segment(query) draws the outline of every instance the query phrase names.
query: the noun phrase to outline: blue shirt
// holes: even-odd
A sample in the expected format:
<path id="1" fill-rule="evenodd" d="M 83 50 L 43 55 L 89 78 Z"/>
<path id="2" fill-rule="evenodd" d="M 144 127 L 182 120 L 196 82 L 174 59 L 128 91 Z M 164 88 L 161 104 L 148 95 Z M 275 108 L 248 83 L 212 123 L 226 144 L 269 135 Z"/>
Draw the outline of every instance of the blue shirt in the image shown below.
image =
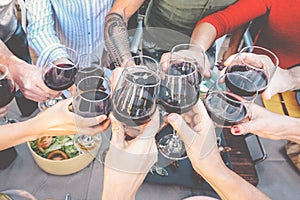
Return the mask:
<path id="1" fill-rule="evenodd" d="M 63 58 L 64 52 L 63 48 L 59 49 L 56 48 L 62 45 L 62 44 L 77 51 L 78 55 L 89 53 L 96 53 L 101 58 L 102 53 L 104 46 L 104 28 L 105 16 L 108 12 L 113 4 L 113 0 L 26 0 L 28 27 L 27 25 L 28 39 L 30 45 L 36 52 L 39 56 L 36 65 L 41 66 L 43 65 L 51 50 L 56 49 L 55 55 L 59 55 Z M 57 59 L 58 57 L 52 59 Z"/>

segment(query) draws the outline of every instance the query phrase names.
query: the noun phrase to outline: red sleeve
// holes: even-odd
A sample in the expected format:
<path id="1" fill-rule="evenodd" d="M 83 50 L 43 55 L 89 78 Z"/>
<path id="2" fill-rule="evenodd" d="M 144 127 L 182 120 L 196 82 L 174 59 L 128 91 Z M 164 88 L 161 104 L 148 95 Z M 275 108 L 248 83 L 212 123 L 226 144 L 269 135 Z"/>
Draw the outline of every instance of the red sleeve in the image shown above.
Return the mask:
<path id="1" fill-rule="evenodd" d="M 196 26 L 197 26 L 201 23 L 206 22 L 211 24 L 216 28 L 217 34 L 217 38 L 218 38 L 225 34 L 230 32 L 236 28 L 254 19 L 255 18 L 264 14 L 268 11 L 271 3 L 269 2 L 272 0 L 255 0 L 257 1 L 249 0 L 240 0 L 233 4 L 224 10 L 220 11 L 217 12 L 206 17 L 201 20 L 199 20 Z"/>

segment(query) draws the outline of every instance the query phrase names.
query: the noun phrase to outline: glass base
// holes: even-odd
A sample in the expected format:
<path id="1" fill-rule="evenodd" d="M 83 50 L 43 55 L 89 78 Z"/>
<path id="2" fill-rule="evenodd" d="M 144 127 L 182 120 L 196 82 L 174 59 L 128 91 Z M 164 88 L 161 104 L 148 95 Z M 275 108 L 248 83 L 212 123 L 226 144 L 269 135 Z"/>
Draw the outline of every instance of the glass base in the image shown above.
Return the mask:
<path id="1" fill-rule="evenodd" d="M 187 158 L 186 150 L 185 149 L 184 142 L 177 137 L 179 136 L 175 136 L 172 134 L 168 134 L 160 139 L 158 148 L 161 154 L 165 157 L 171 160 L 181 160 Z"/>
<path id="2" fill-rule="evenodd" d="M 91 153 L 92 155 L 96 155 L 97 152 L 98 154 L 98 150 L 100 146 L 101 142 L 101 137 L 85 135 L 78 134 L 74 136 L 74 145 L 77 150 L 81 153 Z"/>

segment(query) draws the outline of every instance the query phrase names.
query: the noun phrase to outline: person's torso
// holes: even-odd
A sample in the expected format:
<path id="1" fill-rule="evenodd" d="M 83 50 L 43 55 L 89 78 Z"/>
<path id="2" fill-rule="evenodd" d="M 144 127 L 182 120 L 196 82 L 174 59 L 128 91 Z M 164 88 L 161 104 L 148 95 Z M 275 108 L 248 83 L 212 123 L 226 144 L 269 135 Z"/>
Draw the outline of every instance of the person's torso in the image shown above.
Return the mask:
<path id="1" fill-rule="evenodd" d="M 155 27 L 164 28 L 179 32 L 189 37 L 193 31 L 194 27 L 198 20 L 209 14 L 225 8 L 232 3 L 236 2 L 236 0 L 222 0 L 224 1 L 216 0 L 151 0 L 145 15 L 145 27 Z M 171 43 L 172 38 L 167 37 L 164 39 L 167 43 Z"/>
<path id="2" fill-rule="evenodd" d="M 1 0 L 0 3 L 0 39 L 5 42 L 9 39 L 12 34 L 13 34 L 17 27 L 17 20 L 14 11 L 14 0 Z"/>
<path id="3" fill-rule="evenodd" d="M 296 64 L 300 62 L 299 51 L 300 53 L 300 6 L 300 0 L 291 1 L 287 2 L 282 0 L 270 0 L 271 4 L 271 8 L 269 12 L 268 23 L 261 29 L 263 30 L 259 36 L 258 40 L 256 44 L 264 46 L 272 50 L 279 58 L 279 65 L 283 68 L 287 68 Z"/>
<path id="4" fill-rule="evenodd" d="M 177 31 L 188 33 L 190 34 L 198 20 L 207 15 L 222 9 L 235 2 L 237 0 L 225 0 L 223 1 L 217 0 L 160 0 L 152 0 L 149 4 L 148 11 L 147 9 L 145 23 L 155 27 L 165 27 L 178 29 Z"/>
<path id="5" fill-rule="evenodd" d="M 60 40 L 62 44 L 66 45 L 78 51 L 78 53 L 90 53 L 96 51 L 102 51 L 104 44 L 104 33 L 103 35 L 104 28 L 105 16 L 109 11 L 113 3 L 113 0 L 67 0 L 69 1 L 61 0 L 52 0 L 52 8 L 54 16 L 55 22 L 55 28 L 57 35 Z"/>

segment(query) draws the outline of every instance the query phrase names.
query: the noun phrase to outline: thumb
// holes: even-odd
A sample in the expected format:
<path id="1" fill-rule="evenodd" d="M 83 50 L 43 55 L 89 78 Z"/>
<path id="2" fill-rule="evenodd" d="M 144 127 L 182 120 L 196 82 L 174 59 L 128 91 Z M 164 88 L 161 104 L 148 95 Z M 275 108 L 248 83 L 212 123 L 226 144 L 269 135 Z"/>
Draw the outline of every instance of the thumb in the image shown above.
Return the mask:
<path id="1" fill-rule="evenodd" d="M 247 133 L 252 132 L 254 131 L 253 127 L 255 127 L 255 121 L 250 121 L 237 125 L 232 126 L 230 130 L 233 135 L 242 135 Z"/>
<path id="2" fill-rule="evenodd" d="M 167 118 L 168 121 L 184 142 L 186 147 L 192 146 L 191 145 L 195 139 L 196 135 L 194 131 L 194 130 L 191 129 L 180 115 L 173 113 L 171 113 Z"/>
<path id="3" fill-rule="evenodd" d="M 270 89 L 267 88 L 262 94 L 261 92 L 261 97 L 266 100 L 267 100 L 271 99 L 272 95 Z"/>
<path id="4" fill-rule="evenodd" d="M 113 115 L 114 114 L 110 114 L 111 123 L 112 129 L 112 134 L 110 144 L 120 148 L 123 148 L 125 144 L 124 133 L 125 133 L 123 125 L 118 122 Z"/>

